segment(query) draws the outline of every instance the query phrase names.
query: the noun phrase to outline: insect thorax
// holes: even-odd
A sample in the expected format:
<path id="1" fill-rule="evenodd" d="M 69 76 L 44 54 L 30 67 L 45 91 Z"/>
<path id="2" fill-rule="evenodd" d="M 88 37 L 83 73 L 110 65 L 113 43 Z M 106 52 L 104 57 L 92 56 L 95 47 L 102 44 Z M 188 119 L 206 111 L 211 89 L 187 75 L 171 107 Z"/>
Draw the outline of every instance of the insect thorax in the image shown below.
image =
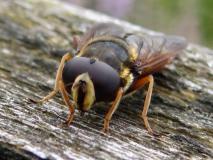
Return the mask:
<path id="1" fill-rule="evenodd" d="M 90 44 L 86 47 L 84 51 L 82 56 L 84 57 L 88 57 L 96 59 L 102 61 L 106 63 L 112 67 L 119 72 L 121 71 L 123 66 L 128 64 L 129 62 L 129 57 L 128 52 L 126 49 L 119 45 L 113 42 L 101 41 Z"/>

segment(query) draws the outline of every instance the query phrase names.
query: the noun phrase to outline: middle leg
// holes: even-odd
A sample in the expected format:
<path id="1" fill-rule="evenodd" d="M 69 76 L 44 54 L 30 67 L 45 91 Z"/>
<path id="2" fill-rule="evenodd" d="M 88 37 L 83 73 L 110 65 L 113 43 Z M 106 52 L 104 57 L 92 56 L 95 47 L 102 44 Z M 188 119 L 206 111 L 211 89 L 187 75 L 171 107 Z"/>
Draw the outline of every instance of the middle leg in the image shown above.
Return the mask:
<path id="1" fill-rule="evenodd" d="M 112 105 L 106 115 L 104 119 L 104 126 L 102 130 L 102 131 L 106 133 L 107 131 L 108 133 L 109 127 L 109 123 L 111 119 L 113 114 L 117 108 L 123 95 L 123 88 L 120 88 L 117 93 L 116 97 Z"/>

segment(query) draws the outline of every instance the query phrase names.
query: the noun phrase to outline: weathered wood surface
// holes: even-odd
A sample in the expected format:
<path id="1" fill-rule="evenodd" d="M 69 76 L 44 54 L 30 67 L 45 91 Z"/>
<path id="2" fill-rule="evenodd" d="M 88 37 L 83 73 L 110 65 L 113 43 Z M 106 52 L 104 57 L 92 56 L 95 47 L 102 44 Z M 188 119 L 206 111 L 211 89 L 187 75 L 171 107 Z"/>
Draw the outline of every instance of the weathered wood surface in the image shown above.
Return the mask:
<path id="1" fill-rule="evenodd" d="M 163 134 L 162 138 L 156 138 L 149 135 L 145 129 L 142 121 L 138 115 L 144 100 L 143 90 L 137 93 L 133 96 L 123 100 L 118 110 L 113 117 L 111 125 L 110 135 L 105 135 L 100 132 L 102 126 L 104 114 L 107 108 L 98 106 L 82 118 L 77 111 L 73 123 L 69 128 L 60 128 L 59 125 L 65 120 L 69 110 L 64 105 L 60 96 L 41 106 L 28 103 L 26 99 L 30 97 L 40 98 L 45 95 L 53 88 L 55 73 L 62 53 L 67 50 L 72 50 L 72 46 L 70 43 L 72 35 L 80 35 L 93 23 L 97 21 L 111 21 L 136 32 L 143 32 L 147 34 L 159 34 L 154 32 L 92 12 L 76 8 L 72 6 L 68 7 L 60 2 L 51 0 L 9 0 L 5 1 L 1 0 L 0 3 L 0 155 L 1 159 L 123 159 L 212 159 L 213 157 L 213 76 L 213 51 L 205 48 L 190 44 L 183 54 L 179 56 L 176 60 L 163 71 L 155 75 L 155 84 L 153 96 L 149 112 L 149 120 L 153 129 Z"/>

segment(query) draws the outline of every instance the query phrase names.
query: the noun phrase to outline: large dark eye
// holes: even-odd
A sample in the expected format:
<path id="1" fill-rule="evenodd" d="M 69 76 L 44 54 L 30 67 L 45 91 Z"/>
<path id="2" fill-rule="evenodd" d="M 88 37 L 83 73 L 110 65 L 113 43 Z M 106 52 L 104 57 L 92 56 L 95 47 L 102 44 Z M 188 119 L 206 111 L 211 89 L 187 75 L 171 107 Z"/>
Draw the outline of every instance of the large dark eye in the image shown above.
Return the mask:
<path id="1" fill-rule="evenodd" d="M 120 86 L 120 78 L 118 72 L 109 65 L 103 62 L 97 60 L 93 63 L 91 65 L 90 60 L 90 58 L 82 57 L 75 57 L 65 65 L 63 73 L 63 80 L 65 84 L 65 85 L 71 82 L 75 82 L 76 77 L 83 73 L 88 73 L 93 83 L 95 90 L 96 101 L 100 100 L 101 101 L 113 100 L 114 97 L 117 90 Z M 83 84 L 85 83 L 83 82 L 79 82 Z"/>

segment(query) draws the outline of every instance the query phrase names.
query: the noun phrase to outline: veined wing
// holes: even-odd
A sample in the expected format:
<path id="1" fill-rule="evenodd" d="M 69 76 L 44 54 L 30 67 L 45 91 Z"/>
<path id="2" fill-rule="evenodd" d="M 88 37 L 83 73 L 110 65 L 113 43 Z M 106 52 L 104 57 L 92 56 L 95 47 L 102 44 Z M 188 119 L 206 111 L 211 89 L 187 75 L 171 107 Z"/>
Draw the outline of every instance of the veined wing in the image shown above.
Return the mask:
<path id="1" fill-rule="evenodd" d="M 135 35 L 131 35 L 126 39 L 128 43 L 136 48 L 138 52 L 138 58 L 136 61 L 133 69 L 136 72 L 141 76 L 145 76 L 161 70 L 164 66 L 172 61 L 179 52 L 180 54 L 182 50 L 186 48 L 187 44 L 186 40 L 184 38 L 175 36 L 145 36 Z"/>
<path id="2" fill-rule="evenodd" d="M 99 23 L 95 25 L 90 29 L 81 37 L 78 48 L 80 49 L 81 47 L 91 39 L 98 36 L 111 36 L 120 37 L 120 38 L 124 37 L 125 33 L 122 27 L 119 26 L 112 23 Z"/>

